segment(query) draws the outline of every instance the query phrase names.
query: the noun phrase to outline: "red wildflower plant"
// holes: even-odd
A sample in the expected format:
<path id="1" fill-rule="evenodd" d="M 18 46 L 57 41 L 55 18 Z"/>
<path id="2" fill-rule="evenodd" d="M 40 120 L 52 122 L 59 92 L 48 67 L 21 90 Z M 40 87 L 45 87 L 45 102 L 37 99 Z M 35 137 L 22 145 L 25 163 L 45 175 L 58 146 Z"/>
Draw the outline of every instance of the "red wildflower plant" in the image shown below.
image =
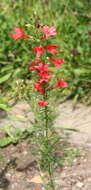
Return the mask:
<path id="1" fill-rule="evenodd" d="M 41 101 L 37 102 L 38 105 L 43 107 L 44 106 L 45 106 L 49 104 L 47 100 L 43 101 Z"/>
<path id="2" fill-rule="evenodd" d="M 65 79 L 61 78 L 57 80 L 57 82 L 53 87 L 53 89 L 57 88 L 61 88 L 59 87 L 64 88 L 68 87 L 68 84 L 63 80 Z"/>
<path id="3" fill-rule="evenodd" d="M 44 33 L 45 35 L 44 34 L 43 38 L 50 38 L 48 37 L 53 36 L 57 34 L 56 29 L 54 26 L 50 27 L 49 28 L 46 24 L 45 26 L 42 27 L 44 28 L 40 28 L 40 31 Z"/>
<path id="4" fill-rule="evenodd" d="M 63 63 L 64 65 L 63 59 L 61 58 L 56 58 L 58 59 L 52 58 L 48 58 L 48 60 L 52 61 L 55 65 L 55 66 L 59 68 Z"/>
<path id="5" fill-rule="evenodd" d="M 12 38 L 16 40 L 20 39 L 21 38 L 32 38 L 24 33 L 24 28 L 15 27 L 14 29 L 14 33 L 12 34 Z"/>
<path id="6" fill-rule="evenodd" d="M 44 52 L 44 47 L 43 46 L 39 46 L 37 47 L 33 47 L 33 51 L 38 52 L 36 54 L 36 58 L 40 58 L 41 56 Z"/>
<path id="7" fill-rule="evenodd" d="M 49 50 L 49 51 L 53 56 L 57 56 L 57 53 L 61 51 L 56 49 L 58 46 L 56 45 L 47 45 L 49 46 L 44 46 L 45 49 Z"/>
<path id="8" fill-rule="evenodd" d="M 41 28 L 39 25 L 39 30 L 44 33 L 42 37 L 40 33 L 40 36 L 38 40 L 37 38 L 37 43 L 41 41 L 41 45 L 32 48 L 36 55 L 35 56 L 35 60 L 28 63 L 29 67 L 28 69 L 31 73 L 34 78 L 35 84 L 34 82 L 33 89 L 34 87 L 33 92 L 37 90 L 37 98 L 41 98 L 36 103 L 39 107 L 40 108 L 40 112 L 38 114 L 38 119 L 33 122 L 34 126 L 34 127 L 38 127 L 37 131 L 34 133 L 36 138 L 38 138 L 34 140 L 36 141 L 39 148 L 38 153 L 39 153 L 40 161 L 40 169 L 42 165 L 43 166 L 45 170 L 45 166 L 42 164 L 44 163 L 45 164 L 48 159 L 50 158 L 50 162 L 47 162 L 48 167 L 46 169 L 46 173 L 48 173 L 48 180 L 46 184 L 45 182 L 46 188 L 47 190 L 48 188 L 47 187 L 51 186 L 51 189 L 55 189 L 54 186 L 54 182 L 52 179 L 53 168 L 56 169 L 53 166 L 54 162 L 53 161 L 53 154 L 55 151 L 55 147 L 51 145 L 53 144 L 53 140 L 49 137 L 53 134 L 55 139 L 56 135 L 55 130 L 53 127 L 53 119 L 54 119 L 50 108 L 49 101 L 52 96 L 52 94 L 56 88 L 64 88 L 68 87 L 67 81 L 66 83 L 63 78 L 58 78 L 56 84 L 52 85 L 53 78 L 51 77 L 55 77 L 54 72 L 57 74 L 55 71 L 60 72 L 60 66 L 65 63 L 64 62 L 62 58 L 52 58 L 48 57 L 48 59 L 44 54 L 45 52 L 51 54 L 51 56 L 57 56 L 57 54 L 61 51 L 57 49 L 59 45 L 50 44 L 46 44 L 50 41 L 45 39 L 48 38 L 57 34 L 56 29 L 54 26 L 50 27 L 46 25 Z M 16 40 L 20 39 L 21 38 L 32 38 L 24 33 L 24 29 L 22 28 L 15 27 L 14 30 L 14 34 L 12 34 L 12 37 Z M 42 190 L 42 188 L 38 188 L 36 187 L 32 189 L 35 190 Z M 34 43 L 35 38 L 34 36 L 33 43 Z M 58 68 L 54 69 L 54 66 Z M 45 154 L 45 149 L 46 151 L 46 157 Z M 53 69 L 53 74 L 52 71 L 52 67 Z M 32 100 L 32 96 L 31 95 L 31 100 Z M 56 76 L 59 76 L 59 72 L 58 75 Z M 33 109 L 36 111 L 38 110 Z M 40 40 L 43 39 L 45 40 Z M 43 44 L 44 41 L 44 46 Z M 30 102 L 33 103 L 32 101 Z"/>

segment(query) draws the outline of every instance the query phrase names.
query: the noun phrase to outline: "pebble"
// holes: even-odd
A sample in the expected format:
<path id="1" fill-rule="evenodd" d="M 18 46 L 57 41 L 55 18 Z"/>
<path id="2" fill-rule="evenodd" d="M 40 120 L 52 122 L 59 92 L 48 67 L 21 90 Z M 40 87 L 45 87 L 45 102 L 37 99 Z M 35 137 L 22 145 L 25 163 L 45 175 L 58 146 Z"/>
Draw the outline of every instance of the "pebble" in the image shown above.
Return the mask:
<path id="1" fill-rule="evenodd" d="M 14 190 L 15 188 L 18 184 L 16 183 L 13 183 L 11 186 Z"/>
<path id="2" fill-rule="evenodd" d="M 5 176 L 7 177 L 11 177 L 11 174 L 10 173 L 6 173 Z"/>
<path id="3" fill-rule="evenodd" d="M 26 155 L 29 153 L 26 151 L 24 151 L 23 154 Z"/>
<path id="4" fill-rule="evenodd" d="M 80 188 L 83 186 L 83 183 L 79 182 L 75 185 Z"/>

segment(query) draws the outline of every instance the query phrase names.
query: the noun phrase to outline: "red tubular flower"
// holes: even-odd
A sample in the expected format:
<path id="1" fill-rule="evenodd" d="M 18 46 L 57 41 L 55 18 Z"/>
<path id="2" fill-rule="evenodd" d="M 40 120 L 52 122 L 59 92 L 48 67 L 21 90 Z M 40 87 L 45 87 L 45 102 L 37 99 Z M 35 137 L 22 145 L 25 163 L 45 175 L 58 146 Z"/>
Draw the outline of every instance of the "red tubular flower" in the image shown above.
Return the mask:
<path id="1" fill-rule="evenodd" d="M 48 71 L 51 70 L 51 68 L 49 68 L 47 64 L 45 64 L 43 62 L 37 62 L 37 64 L 35 63 L 35 66 L 32 67 L 29 67 L 29 69 L 30 71 L 33 71 L 33 70 L 44 70 L 44 71 Z M 36 66 L 38 64 L 38 66 Z M 31 64 L 32 65 L 32 64 Z M 33 64 L 34 65 L 34 64 Z"/>
<path id="2" fill-rule="evenodd" d="M 55 66 L 59 68 L 61 65 L 62 64 L 64 64 L 63 59 L 59 58 L 56 59 L 52 58 L 48 58 L 48 60 L 52 61 L 55 65 Z"/>
<path id="3" fill-rule="evenodd" d="M 14 29 L 14 33 L 12 34 L 12 38 L 16 40 L 17 40 L 21 38 L 31 38 L 31 37 L 25 34 L 24 33 L 24 29 L 22 28 L 15 27 Z"/>
<path id="4" fill-rule="evenodd" d="M 39 31 L 44 32 L 45 36 L 44 34 L 43 38 L 47 38 L 51 36 L 53 36 L 57 34 L 56 29 L 54 26 L 50 27 L 49 28 L 46 24 L 45 26 L 42 26 L 44 27 L 39 29 L 41 30 Z"/>
<path id="5" fill-rule="evenodd" d="M 42 61 L 33 61 L 33 62 L 29 62 L 28 65 L 30 65 L 29 70 L 37 70 L 36 67 L 34 67 L 35 66 L 37 65 L 43 64 L 43 62 Z M 32 67 L 33 66 L 33 67 Z"/>
<path id="6" fill-rule="evenodd" d="M 47 83 L 52 76 L 53 78 L 53 74 L 48 73 L 48 71 L 42 70 L 39 72 L 39 75 L 41 79 L 40 78 L 40 83 L 45 82 Z"/>
<path id="7" fill-rule="evenodd" d="M 33 66 L 38 65 L 44 62 L 40 61 L 34 61 L 30 64 Z"/>
<path id="8" fill-rule="evenodd" d="M 34 88 L 35 88 L 43 94 L 45 93 L 45 91 L 42 87 L 39 81 L 38 80 L 34 86 Z"/>
<path id="9" fill-rule="evenodd" d="M 47 78 L 42 78 L 41 80 L 40 78 L 40 83 L 48 83 L 49 79 Z"/>
<path id="10" fill-rule="evenodd" d="M 51 74 L 47 72 L 49 71 L 42 70 L 39 72 L 39 76 L 42 78 L 46 78 L 44 77 L 50 78 L 54 75 Z"/>
<path id="11" fill-rule="evenodd" d="M 40 106 L 45 106 L 49 104 L 47 100 L 43 101 L 40 101 L 36 103 Z"/>
<path id="12" fill-rule="evenodd" d="M 49 50 L 49 51 L 53 56 L 57 56 L 57 54 L 55 54 L 61 51 L 56 49 L 58 46 L 56 45 L 47 45 L 49 46 L 44 46 L 45 49 Z"/>
<path id="13" fill-rule="evenodd" d="M 44 52 L 44 47 L 42 46 L 37 46 L 39 47 L 35 47 L 34 46 L 33 51 L 38 52 L 36 54 L 36 58 L 40 58 L 40 57 Z"/>
<path id="14" fill-rule="evenodd" d="M 33 71 L 38 69 L 35 67 L 29 67 L 28 70 Z"/>
<path id="15" fill-rule="evenodd" d="M 37 66 L 38 69 L 44 71 L 48 71 L 52 69 L 50 68 L 49 68 L 47 64 L 45 64 L 42 62 L 38 64 L 40 65 Z"/>
<path id="16" fill-rule="evenodd" d="M 42 188 L 35 188 L 32 190 L 42 190 Z"/>
<path id="17" fill-rule="evenodd" d="M 63 80 L 65 79 L 61 78 L 59 80 L 58 78 L 57 85 L 56 83 L 53 87 L 53 89 L 57 88 L 61 88 L 59 87 L 64 88 L 68 87 L 68 84 Z"/>

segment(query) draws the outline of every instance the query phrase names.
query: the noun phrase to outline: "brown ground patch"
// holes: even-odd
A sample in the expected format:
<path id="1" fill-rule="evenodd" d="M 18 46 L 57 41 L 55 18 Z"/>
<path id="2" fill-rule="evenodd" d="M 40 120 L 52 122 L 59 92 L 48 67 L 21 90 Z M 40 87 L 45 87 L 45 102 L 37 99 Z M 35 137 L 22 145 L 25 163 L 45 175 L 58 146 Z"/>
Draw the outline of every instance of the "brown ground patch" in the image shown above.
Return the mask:
<path id="1" fill-rule="evenodd" d="M 57 126 L 71 126 L 79 130 L 78 132 L 67 132 L 67 136 L 70 143 L 70 146 L 75 147 L 80 147 L 80 151 L 78 156 L 74 159 L 71 165 L 66 164 L 62 171 L 60 169 L 56 175 L 55 180 L 57 184 L 57 190 L 90 190 L 91 188 L 91 125 L 91 107 L 86 107 L 85 105 L 79 104 L 77 106 L 75 110 L 73 110 L 71 101 L 68 101 L 59 106 L 59 115 L 56 121 Z M 37 167 L 35 158 L 31 154 L 31 145 L 30 145 L 23 141 L 23 142 L 17 145 L 18 146 L 11 145 L 5 148 L 0 150 L 0 174 L 6 166 L 9 161 L 15 158 L 17 158 L 15 163 L 16 165 L 9 166 L 4 176 L 0 176 L 0 181 L 1 187 L 0 189 L 5 190 L 32 190 L 32 185 L 31 180 L 35 175 L 39 175 L 39 172 Z M 13 114 L 17 116 L 20 116 L 26 119 L 31 118 L 29 119 L 34 119 L 33 114 L 31 113 L 27 113 L 28 105 L 24 102 L 20 102 L 15 106 L 9 114 Z M 18 121 L 16 122 L 5 119 L 7 118 L 2 118 L 0 124 L 1 127 L 6 124 L 11 124 L 15 127 L 17 126 L 25 128 L 31 123 L 27 122 L 25 123 Z M 34 186 L 41 187 L 41 183 Z M 4 185 L 6 182 L 6 186 Z M 4 180 L 7 179 L 6 181 Z"/>

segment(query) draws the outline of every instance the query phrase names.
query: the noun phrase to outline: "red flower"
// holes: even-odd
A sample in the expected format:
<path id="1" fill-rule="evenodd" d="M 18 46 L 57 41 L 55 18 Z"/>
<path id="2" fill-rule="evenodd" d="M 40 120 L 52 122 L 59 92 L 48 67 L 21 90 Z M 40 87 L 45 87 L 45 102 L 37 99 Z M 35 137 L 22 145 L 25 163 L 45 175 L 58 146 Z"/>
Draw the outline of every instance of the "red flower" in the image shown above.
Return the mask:
<path id="1" fill-rule="evenodd" d="M 41 76 L 40 83 L 44 82 L 48 82 L 48 81 L 52 76 L 53 78 L 53 74 L 48 73 L 48 71 L 43 70 L 42 69 L 39 73 L 40 78 Z"/>
<path id="2" fill-rule="evenodd" d="M 59 68 L 61 64 L 64 64 L 63 59 L 59 58 L 56 59 L 52 58 L 48 58 L 48 60 L 52 61 L 55 65 L 55 66 Z"/>
<path id="3" fill-rule="evenodd" d="M 42 61 L 34 61 L 30 64 L 33 66 L 43 63 Z"/>
<path id="4" fill-rule="evenodd" d="M 45 78 L 40 79 L 40 83 L 48 83 L 49 79 L 45 77 Z"/>
<path id="5" fill-rule="evenodd" d="M 33 71 L 38 69 L 35 67 L 29 67 L 28 70 Z"/>
<path id="6" fill-rule="evenodd" d="M 63 78 L 59 78 L 61 79 L 58 79 L 57 84 L 54 85 L 53 89 L 57 88 L 61 88 L 59 87 L 64 88 L 68 87 L 68 85 L 66 82 L 65 83 Z"/>
<path id="7" fill-rule="evenodd" d="M 54 75 L 51 74 L 47 72 L 49 71 L 43 70 L 42 69 L 39 73 L 39 76 L 42 78 L 46 78 L 44 77 L 50 78 Z"/>
<path id="8" fill-rule="evenodd" d="M 47 100 L 43 101 L 40 101 L 36 103 L 40 106 L 45 106 L 49 104 Z"/>
<path id="9" fill-rule="evenodd" d="M 35 85 L 34 84 L 34 88 L 35 88 L 43 94 L 45 93 L 45 92 L 40 83 L 40 82 L 37 81 Z"/>
<path id="10" fill-rule="evenodd" d="M 32 190 L 42 190 L 42 188 L 35 188 Z"/>
<path id="11" fill-rule="evenodd" d="M 50 53 L 55 56 L 58 55 L 56 53 L 61 51 L 56 49 L 58 46 L 56 45 L 47 45 L 49 46 L 44 46 L 45 49 L 49 50 Z"/>
<path id="12" fill-rule="evenodd" d="M 12 34 L 12 38 L 16 40 L 17 40 L 21 38 L 31 38 L 31 37 L 25 34 L 24 33 L 24 29 L 22 28 L 15 27 L 14 29 L 14 33 Z"/>
<path id="13" fill-rule="evenodd" d="M 36 64 L 36 62 L 33 65 L 35 64 L 35 66 L 29 68 L 29 70 L 33 71 L 33 70 L 45 70 L 45 71 L 49 71 L 51 68 L 49 68 L 47 64 L 44 64 L 43 62 L 37 62 L 37 64 Z M 38 66 L 36 66 L 38 64 Z M 32 64 L 31 64 L 32 65 Z"/>
<path id="14" fill-rule="evenodd" d="M 44 34 L 43 38 L 48 38 L 49 37 L 57 34 L 56 29 L 54 26 L 50 27 L 49 28 L 46 24 L 45 26 L 42 26 L 44 27 L 39 29 L 41 30 L 39 31 L 44 32 L 45 36 Z"/>
<path id="15" fill-rule="evenodd" d="M 35 47 L 34 46 L 33 51 L 38 52 L 36 54 L 36 58 L 40 58 L 40 57 L 44 52 L 44 47 L 42 46 L 37 46 L 39 47 Z"/>
<path id="16" fill-rule="evenodd" d="M 42 62 L 41 61 L 37 67 L 38 69 L 44 71 L 48 71 L 52 69 L 50 68 L 49 68 L 47 64 L 45 64 Z"/>

